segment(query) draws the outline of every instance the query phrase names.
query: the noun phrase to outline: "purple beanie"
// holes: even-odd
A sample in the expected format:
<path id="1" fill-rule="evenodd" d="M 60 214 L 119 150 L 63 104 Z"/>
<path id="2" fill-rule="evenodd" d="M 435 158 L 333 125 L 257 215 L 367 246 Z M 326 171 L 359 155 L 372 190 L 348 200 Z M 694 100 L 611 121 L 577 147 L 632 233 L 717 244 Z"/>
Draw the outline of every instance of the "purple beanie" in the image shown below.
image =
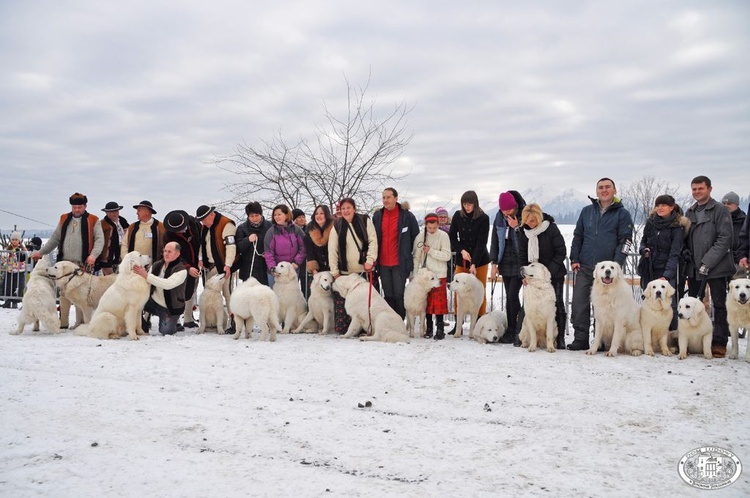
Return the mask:
<path id="1" fill-rule="evenodd" d="M 513 195 L 509 192 L 502 192 L 499 197 L 499 207 L 501 211 L 504 211 L 517 208 L 517 203 Z"/>
<path id="2" fill-rule="evenodd" d="M 439 215 L 443 214 L 447 216 L 449 213 L 447 209 L 443 207 L 439 207 L 435 210 L 435 214 Z"/>

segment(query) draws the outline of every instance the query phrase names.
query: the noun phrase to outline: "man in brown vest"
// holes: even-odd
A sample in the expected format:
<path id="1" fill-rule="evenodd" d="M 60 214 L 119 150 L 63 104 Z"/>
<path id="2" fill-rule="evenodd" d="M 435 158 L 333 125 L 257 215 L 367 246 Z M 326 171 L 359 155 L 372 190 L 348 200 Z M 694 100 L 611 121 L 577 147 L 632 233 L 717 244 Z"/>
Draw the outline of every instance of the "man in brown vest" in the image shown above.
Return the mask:
<path id="1" fill-rule="evenodd" d="M 162 258 L 165 236 L 165 231 L 162 223 L 151 216 L 157 214 L 150 201 L 144 200 L 132 207 L 136 209 L 138 221 L 129 226 L 126 231 L 121 246 L 121 259 L 134 250 L 151 257 L 152 262 L 156 261 Z"/>
<path id="2" fill-rule="evenodd" d="M 50 238 L 41 249 L 32 253 L 31 258 L 38 261 L 43 255 L 49 254 L 56 248 L 58 249 L 57 256 L 58 261 L 70 261 L 82 267 L 88 267 L 92 268 L 100 255 L 104 246 L 104 239 L 101 224 L 98 218 L 86 211 L 88 199 L 84 194 L 74 193 L 70 198 L 71 212 L 61 215 L 58 225 Z M 67 329 L 69 325 L 69 315 L 71 303 L 61 294 L 60 299 L 60 314 L 61 328 Z M 82 313 L 81 309 L 76 309 L 77 314 Z"/>
<path id="3" fill-rule="evenodd" d="M 197 210 L 195 218 L 203 225 L 201 233 L 201 249 L 199 255 L 199 268 L 207 270 L 206 278 L 209 278 L 221 271 L 225 274 L 222 290 L 226 305 L 229 310 L 231 291 L 231 279 L 232 267 L 237 259 L 237 254 L 235 241 L 236 229 L 235 223 L 227 217 L 214 210 L 216 208 L 205 205 L 200 205 Z M 225 333 L 235 333 L 234 321 L 230 319 L 230 324 Z"/>
<path id="4" fill-rule="evenodd" d="M 120 211 L 124 208 L 116 202 L 110 200 L 102 210 L 107 215 L 101 220 L 104 242 L 104 247 L 100 256 L 96 264 L 105 276 L 113 273 L 116 267 L 121 261 L 121 242 L 129 225 L 127 221 L 124 217 L 120 216 Z"/>

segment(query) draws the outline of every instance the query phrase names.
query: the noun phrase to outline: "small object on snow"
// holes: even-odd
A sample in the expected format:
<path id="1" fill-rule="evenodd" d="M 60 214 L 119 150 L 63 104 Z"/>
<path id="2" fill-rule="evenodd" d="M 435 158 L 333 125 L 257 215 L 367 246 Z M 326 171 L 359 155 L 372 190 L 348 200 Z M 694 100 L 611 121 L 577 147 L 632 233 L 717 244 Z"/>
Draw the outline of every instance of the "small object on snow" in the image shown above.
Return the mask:
<path id="1" fill-rule="evenodd" d="M 98 446 L 98 442 L 93 442 L 92 444 L 91 442 L 91 447 L 96 447 Z"/>
<path id="2" fill-rule="evenodd" d="M 362 403 L 358 403 L 358 408 L 364 408 L 364 405 Z"/>
<path id="3" fill-rule="evenodd" d="M 103 345 L 100 343 L 95 346 L 96 347 L 100 347 Z"/>
<path id="4" fill-rule="evenodd" d="M 372 403 L 371 401 L 367 401 L 365 404 L 365 407 L 372 407 Z"/>
<path id="5" fill-rule="evenodd" d="M 390 429 L 386 429 L 382 431 L 385 433 L 389 433 L 390 431 Z"/>
<path id="6" fill-rule="evenodd" d="M 666 373 L 670 374 L 673 372 L 670 370 Z"/>
<path id="7" fill-rule="evenodd" d="M 698 392 L 696 392 L 696 396 L 699 396 L 701 394 Z"/>
<path id="8" fill-rule="evenodd" d="M 484 411 L 489 412 L 491 412 L 492 411 L 488 403 L 485 403 L 484 407 Z"/>
<path id="9" fill-rule="evenodd" d="M 54 460 L 61 460 L 63 457 L 62 456 L 58 454 L 54 454 L 53 457 Z"/>
<path id="10" fill-rule="evenodd" d="M 290 397 L 289 400 L 290 402 L 294 401 L 294 399 Z"/>

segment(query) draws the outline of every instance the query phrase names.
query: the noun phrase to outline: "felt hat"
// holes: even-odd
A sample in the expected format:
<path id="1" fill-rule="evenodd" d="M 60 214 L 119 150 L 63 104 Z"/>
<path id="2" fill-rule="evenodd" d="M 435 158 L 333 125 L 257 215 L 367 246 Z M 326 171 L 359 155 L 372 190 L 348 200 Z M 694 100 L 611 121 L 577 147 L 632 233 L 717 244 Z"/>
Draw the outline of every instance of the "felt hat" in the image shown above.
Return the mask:
<path id="1" fill-rule="evenodd" d="M 189 217 L 188 213 L 182 210 L 176 210 L 170 212 L 166 214 L 163 222 L 165 227 L 166 231 L 174 233 L 182 232 L 186 229 L 188 225 Z"/>
<path id="2" fill-rule="evenodd" d="M 201 221 L 215 211 L 215 207 L 213 206 L 210 207 L 206 205 L 202 205 L 197 208 L 196 212 L 196 216 L 195 216 L 198 221 Z"/>
<path id="3" fill-rule="evenodd" d="M 105 212 L 110 212 L 122 210 L 123 206 L 119 205 L 117 202 L 111 201 L 104 206 L 106 207 L 101 210 Z"/>
<path id="4" fill-rule="evenodd" d="M 143 200 L 138 204 L 133 206 L 133 208 L 137 209 L 139 207 L 144 207 L 148 208 L 151 212 L 153 214 L 157 214 L 157 212 L 155 211 L 151 202 L 147 200 Z"/>

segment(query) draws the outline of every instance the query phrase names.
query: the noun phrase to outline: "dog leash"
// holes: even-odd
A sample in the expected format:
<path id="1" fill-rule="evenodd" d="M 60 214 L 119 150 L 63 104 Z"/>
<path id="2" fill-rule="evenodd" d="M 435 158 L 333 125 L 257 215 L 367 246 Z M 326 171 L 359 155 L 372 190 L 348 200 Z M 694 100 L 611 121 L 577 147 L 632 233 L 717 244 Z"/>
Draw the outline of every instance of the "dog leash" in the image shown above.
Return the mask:
<path id="1" fill-rule="evenodd" d="M 495 277 L 491 282 L 491 297 L 490 308 L 490 312 L 494 311 L 494 297 L 495 289 L 497 282 L 497 278 Z"/>
<path id="2" fill-rule="evenodd" d="M 372 335 L 372 325 L 371 308 L 372 300 L 373 278 L 373 271 L 367 272 L 368 276 L 368 281 L 369 285 L 368 292 L 368 319 L 369 323 L 368 330 L 368 335 Z"/>

